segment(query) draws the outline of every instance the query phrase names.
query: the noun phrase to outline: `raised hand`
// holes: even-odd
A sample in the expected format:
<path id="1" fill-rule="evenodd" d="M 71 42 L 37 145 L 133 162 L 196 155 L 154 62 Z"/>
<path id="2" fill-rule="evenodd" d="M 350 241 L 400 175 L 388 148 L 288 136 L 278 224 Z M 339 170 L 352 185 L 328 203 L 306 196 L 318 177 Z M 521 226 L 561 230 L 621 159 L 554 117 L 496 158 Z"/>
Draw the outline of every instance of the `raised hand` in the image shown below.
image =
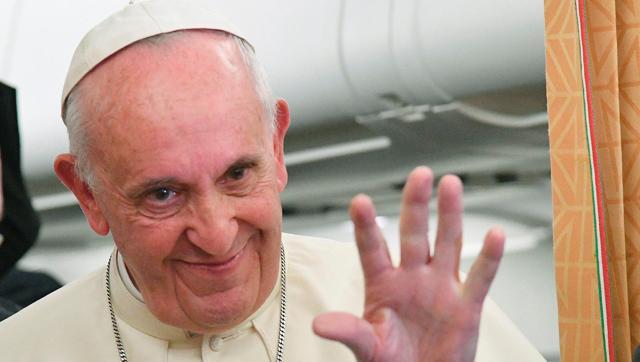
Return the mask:
<path id="1" fill-rule="evenodd" d="M 446 176 L 441 179 L 438 189 L 438 226 L 433 255 L 430 255 L 428 238 L 429 200 L 432 192 L 433 176 L 431 170 L 425 167 L 418 167 L 410 174 L 404 190 L 400 220 L 401 261 L 397 268 L 392 265 L 386 243 L 375 221 L 375 207 L 366 195 L 358 195 L 352 200 L 350 212 L 355 228 L 356 239 L 365 280 L 365 300 L 364 315 L 360 317 L 347 313 L 333 312 L 320 315 L 313 321 L 314 332 L 322 337 L 342 342 L 349 347 L 360 361 L 472 361 L 475 355 L 482 305 L 496 273 L 503 251 L 505 237 L 500 229 L 494 228 L 487 233 L 482 250 L 463 283 L 459 278 L 459 265 L 462 240 L 462 184 L 456 176 Z"/>

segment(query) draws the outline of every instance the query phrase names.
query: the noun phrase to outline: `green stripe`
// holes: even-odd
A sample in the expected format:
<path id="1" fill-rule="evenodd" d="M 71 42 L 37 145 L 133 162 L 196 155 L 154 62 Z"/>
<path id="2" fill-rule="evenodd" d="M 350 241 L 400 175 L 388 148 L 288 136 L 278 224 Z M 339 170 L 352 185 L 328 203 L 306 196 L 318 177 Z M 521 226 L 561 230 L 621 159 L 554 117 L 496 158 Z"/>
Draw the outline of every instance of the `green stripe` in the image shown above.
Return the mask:
<path id="1" fill-rule="evenodd" d="M 606 309 L 603 302 L 603 292 L 602 288 L 603 280 L 603 276 L 600 271 L 601 262 L 600 257 L 600 236 L 598 232 L 598 218 L 597 211 L 598 205 L 595 187 L 596 185 L 595 181 L 594 168 L 598 166 L 593 164 L 593 156 L 591 148 L 591 142 L 592 142 L 589 125 L 588 100 L 585 96 L 588 91 L 585 87 L 585 78 L 584 74 L 585 70 L 584 61 L 584 49 L 581 36 L 582 30 L 580 23 L 580 16 L 578 2 L 580 0 L 575 0 L 576 4 L 576 20 L 578 28 L 578 40 L 580 52 L 580 57 L 581 77 L 583 81 L 583 97 L 584 107 L 583 107 L 585 130 L 588 139 L 587 146 L 589 157 L 589 168 L 591 179 L 591 190 L 593 210 L 594 230 L 595 253 L 597 264 L 598 286 L 598 292 L 600 308 L 601 335 L 603 344 L 604 360 L 609 362 L 609 358 L 607 338 L 607 332 L 605 326 L 605 321 Z M 606 297 L 604 302 L 606 303 Z"/>

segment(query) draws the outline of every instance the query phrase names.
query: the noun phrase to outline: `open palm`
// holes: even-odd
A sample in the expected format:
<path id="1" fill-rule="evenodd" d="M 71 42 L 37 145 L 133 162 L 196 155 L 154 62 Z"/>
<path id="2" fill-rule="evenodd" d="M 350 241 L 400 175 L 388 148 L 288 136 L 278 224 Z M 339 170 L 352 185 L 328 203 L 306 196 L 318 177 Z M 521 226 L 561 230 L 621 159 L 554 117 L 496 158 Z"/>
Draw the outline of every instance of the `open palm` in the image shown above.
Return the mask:
<path id="1" fill-rule="evenodd" d="M 464 282 L 459 279 L 459 265 L 462 240 L 462 183 L 453 175 L 443 177 L 438 188 L 438 226 L 433 255 L 429 252 L 428 228 L 429 208 L 433 179 L 432 173 L 428 168 L 418 167 L 410 174 L 404 190 L 400 222 L 401 261 L 398 267 L 393 267 L 384 238 L 375 221 L 375 209 L 368 196 L 358 195 L 352 201 L 350 213 L 355 226 L 356 239 L 365 279 L 365 305 L 363 317 L 358 317 L 348 313 L 332 312 L 318 316 L 314 321 L 314 331 L 320 336 L 341 342 L 348 346 L 360 361 L 473 361 L 475 354 L 482 306 L 499 265 L 504 245 L 504 235 L 498 228 L 487 232 L 482 250 Z"/>

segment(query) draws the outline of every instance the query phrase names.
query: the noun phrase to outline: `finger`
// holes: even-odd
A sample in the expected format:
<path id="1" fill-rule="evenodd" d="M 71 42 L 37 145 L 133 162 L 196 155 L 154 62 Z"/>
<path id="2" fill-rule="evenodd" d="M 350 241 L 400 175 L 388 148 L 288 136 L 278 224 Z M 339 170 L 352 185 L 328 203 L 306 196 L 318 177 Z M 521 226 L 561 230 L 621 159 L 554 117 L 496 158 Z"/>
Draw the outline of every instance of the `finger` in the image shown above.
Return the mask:
<path id="1" fill-rule="evenodd" d="M 368 196 L 360 194 L 354 197 L 351 203 L 350 213 L 355 229 L 355 237 L 364 274 L 365 280 L 369 281 L 380 273 L 393 267 L 390 258 L 387 246 L 383 236 L 375 220 L 376 216 L 375 209 L 371 200 Z"/>
<path id="2" fill-rule="evenodd" d="M 359 361 L 371 361 L 375 351 L 376 343 L 376 336 L 373 328 L 370 323 L 363 319 L 348 313 L 338 312 L 332 312 L 319 315 L 313 320 L 313 330 L 318 336 L 340 342 L 344 344 L 351 349 Z"/>
<path id="3" fill-rule="evenodd" d="M 462 201 L 462 183 L 458 177 L 451 175 L 447 175 L 442 178 L 438 187 L 438 226 L 435 244 L 434 261 L 438 267 L 453 273 L 457 280 L 458 274 L 462 241 L 462 214 L 463 210 Z"/>
<path id="4" fill-rule="evenodd" d="M 400 218 L 401 264 L 404 267 L 410 267 L 418 265 L 424 265 L 429 259 L 429 245 L 428 234 L 429 212 L 429 202 L 432 190 L 433 174 L 429 168 L 423 167 L 418 167 L 410 174 L 404 189 Z"/>
<path id="5" fill-rule="evenodd" d="M 464 284 L 463 293 L 463 297 L 481 305 L 487 295 L 496 274 L 504 251 L 505 237 L 504 233 L 500 228 L 496 227 L 490 230 L 487 234 L 484 241 L 483 247 L 478 257 L 475 261 L 470 271 Z"/>

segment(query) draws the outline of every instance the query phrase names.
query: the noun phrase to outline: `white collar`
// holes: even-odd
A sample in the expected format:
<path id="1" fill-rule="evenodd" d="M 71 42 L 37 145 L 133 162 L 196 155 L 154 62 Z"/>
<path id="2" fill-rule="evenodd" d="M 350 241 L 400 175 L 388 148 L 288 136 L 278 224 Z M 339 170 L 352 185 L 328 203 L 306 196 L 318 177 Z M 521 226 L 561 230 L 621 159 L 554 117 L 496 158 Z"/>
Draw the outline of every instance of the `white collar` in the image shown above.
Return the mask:
<path id="1" fill-rule="evenodd" d="M 124 285 L 129 292 L 140 302 L 144 303 L 144 299 L 141 293 L 136 287 L 131 279 L 127 269 L 124 262 L 124 258 L 119 251 L 116 251 L 116 261 L 118 269 L 118 272 Z"/>
<path id="2" fill-rule="evenodd" d="M 189 340 L 195 336 L 193 333 L 164 323 L 157 319 L 146 306 L 138 289 L 134 286 L 124 265 L 122 256 L 116 248 L 112 254 L 116 259 L 116 263 L 111 263 L 113 303 L 115 314 L 131 326 L 144 333 L 160 339 L 175 341 Z M 278 324 L 279 318 L 280 272 L 274 287 L 264 303 L 248 318 L 237 326 L 223 333 L 216 335 L 224 338 L 238 333 L 250 328 L 254 328 L 269 351 L 275 351 L 277 347 Z M 209 338 L 214 335 L 205 335 Z M 286 248 L 284 253 L 288 254 Z"/>

